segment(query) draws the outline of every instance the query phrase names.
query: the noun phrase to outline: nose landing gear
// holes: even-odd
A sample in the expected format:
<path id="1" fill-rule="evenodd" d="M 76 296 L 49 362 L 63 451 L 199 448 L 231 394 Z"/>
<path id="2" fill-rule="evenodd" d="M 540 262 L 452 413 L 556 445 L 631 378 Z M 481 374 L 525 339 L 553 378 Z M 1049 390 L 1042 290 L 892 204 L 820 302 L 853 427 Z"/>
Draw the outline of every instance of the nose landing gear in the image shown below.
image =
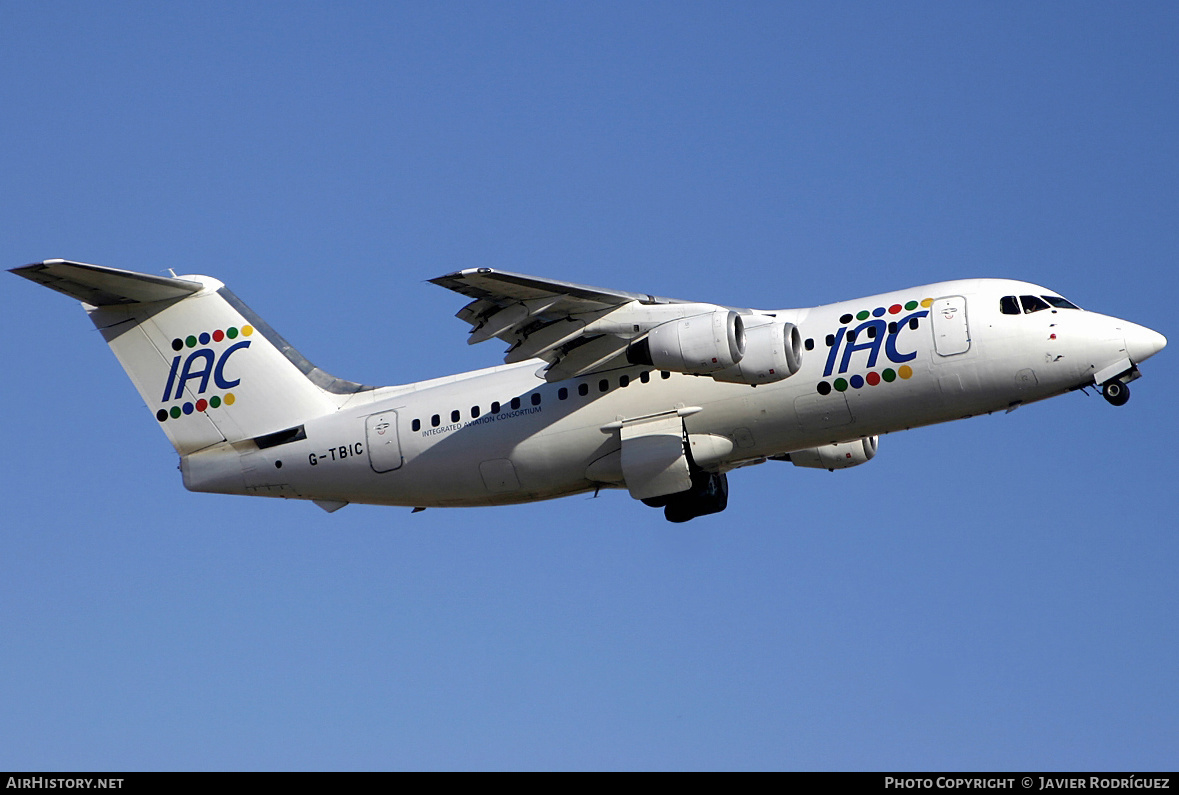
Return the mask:
<path id="1" fill-rule="evenodd" d="M 1113 379 L 1102 385 L 1102 395 L 1111 405 L 1120 406 L 1126 404 L 1130 397 L 1130 392 L 1126 384 L 1117 379 Z"/>

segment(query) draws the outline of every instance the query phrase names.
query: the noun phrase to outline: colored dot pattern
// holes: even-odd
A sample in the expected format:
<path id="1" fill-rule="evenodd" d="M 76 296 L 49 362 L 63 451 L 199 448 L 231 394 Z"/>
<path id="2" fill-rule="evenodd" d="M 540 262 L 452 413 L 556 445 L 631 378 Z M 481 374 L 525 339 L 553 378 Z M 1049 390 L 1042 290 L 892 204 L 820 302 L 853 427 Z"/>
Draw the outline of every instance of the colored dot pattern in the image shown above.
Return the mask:
<path id="1" fill-rule="evenodd" d="M 842 377 L 836 378 L 832 382 L 820 381 L 816 386 L 816 391 L 821 395 L 827 395 L 833 391 L 844 392 L 850 389 L 858 390 L 867 387 L 879 386 L 882 382 L 893 383 L 898 377 L 904 380 L 910 379 L 914 373 L 911 367 L 904 365 L 896 370 L 887 368 L 880 372 L 871 371 L 864 375 L 856 374 L 846 379 Z"/>
<path id="2" fill-rule="evenodd" d="M 233 405 L 236 399 L 233 392 L 222 395 L 214 395 L 207 398 L 202 397 L 194 402 L 187 401 L 181 404 L 159 409 L 155 413 L 156 419 L 161 423 L 171 419 L 176 419 L 196 413 L 202 413 L 208 410 Z M 198 345 L 207 345 L 211 342 L 221 342 L 227 339 L 232 340 L 240 337 L 250 337 L 254 332 L 254 328 L 249 324 L 239 327 L 232 327 L 174 338 L 171 342 L 172 351 L 179 352 L 186 348 L 194 348 Z"/>
<path id="3" fill-rule="evenodd" d="M 231 405 L 236 401 L 233 393 L 227 393 L 223 396 L 214 395 L 208 398 L 201 398 L 193 402 L 189 401 L 173 406 L 169 409 L 160 409 L 154 414 L 159 422 L 164 422 L 169 419 L 175 419 L 195 413 L 202 413 L 209 410 Z"/>
<path id="4" fill-rule="evenodd" d="M 887 315 L 896 315 L 904 311 L 913 311 L 919 307 L 928 308 L 933 304 L 933 298 L 925 298 L 920 301 L 912 300 L 903 303 L 896 303 L 887 307 L 881 306 L 870 309 L 862 309 L 853 314 L 845 313 L 839 318 L 840 325 L 846 325 L 855 320 L 864 321 L 871 317 L 879 318 Z"/>
<path id="5" fill-rule="evenodd" d="M 211 332 L 202 332 L 196 335 L 189 335 L 184 338 L 176 338 L 172 340 L 171 346 L 174 351 L 179 351 L 186 347 L 193 348 L 199 344 L 206 345 L 211 342 L 220 342 L 226 339 L 235 339 L 240 335 L 247 338 L 252 335 L 254 331 L 253 327 L 249 325 L 243 325 L 240 329 L 236 327 L 231 327 L 224 330 L 219 329 Z"/>

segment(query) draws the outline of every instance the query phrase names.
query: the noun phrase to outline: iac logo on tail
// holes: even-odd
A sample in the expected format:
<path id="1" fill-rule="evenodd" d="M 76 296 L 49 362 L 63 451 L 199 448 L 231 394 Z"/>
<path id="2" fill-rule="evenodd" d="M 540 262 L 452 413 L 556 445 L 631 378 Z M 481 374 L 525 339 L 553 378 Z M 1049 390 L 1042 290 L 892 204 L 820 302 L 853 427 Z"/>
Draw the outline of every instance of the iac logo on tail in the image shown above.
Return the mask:
<path id="1" fill-rule="evenodd" d="M 156 413 L 157 420 L 162 422 L 209 409 L 232 405 L 236 399 L 232 389 L 240 384 L 241 378 L 232 379 L 226 375 L 226 364 L 233 354 L 250 346 L 250 340 L 232 341 L 240 337 L 250 337 L 254 330 L 250 324 L 172 339 L 171 348 L 177 352 L 172 361 L 161 400 L 165 404 L 182 400 L 186 390 L 200 397 L 195 400 L 162 407 Z M 218 352 L 215 347 L 205 347 L 226 341 L 233 342 Z M 210 379 L 219 394 L 205 396 L 210 386 Z M 197 381 L 195 390 L 188 385 Z M 187 355 L 182 351 L 192 349 Z"/>

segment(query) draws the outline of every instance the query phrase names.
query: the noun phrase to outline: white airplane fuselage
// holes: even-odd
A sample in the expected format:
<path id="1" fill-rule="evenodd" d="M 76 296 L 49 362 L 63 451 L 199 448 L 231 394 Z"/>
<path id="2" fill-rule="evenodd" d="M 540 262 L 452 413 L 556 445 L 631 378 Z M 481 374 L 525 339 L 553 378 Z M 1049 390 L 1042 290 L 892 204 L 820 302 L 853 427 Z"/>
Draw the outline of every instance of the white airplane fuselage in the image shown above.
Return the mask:
<path id="1" fill-rule="evenodd" d="M 1043 288 L 1016 280 L 979 279 L 943 282 L 814 308 L 768 311 L 777 318 L 795 324 L 806 344 L 800 369 L 786 379 L 753 387 L 637 365 L 549 383 L 540 371 L 545 362 L 532 360 L 406 385 L 358 392 L 336 411 L 304 419 L 300 431 L 256 445 L 218 445 L 181 457 L 185 483 L 192 490 L 314 499 L 328 509 L 349 502 L 420 507 L 494 505 L 547 499 L 607 487 L 624 487 L 618 424 L 630 418 L 678 411 L 695 466 L 720 472 L 794 452 L 1011 408 L 1093 384 L 1104 375 L 1128 381 L 1138 376 L 1137 364 L 1166 345 L 1162 335 L 1127 321 L 1072 308 L 1049 308 L 1029 313 L 1003 314 L 1000 297 L 1054 294 Z"/>

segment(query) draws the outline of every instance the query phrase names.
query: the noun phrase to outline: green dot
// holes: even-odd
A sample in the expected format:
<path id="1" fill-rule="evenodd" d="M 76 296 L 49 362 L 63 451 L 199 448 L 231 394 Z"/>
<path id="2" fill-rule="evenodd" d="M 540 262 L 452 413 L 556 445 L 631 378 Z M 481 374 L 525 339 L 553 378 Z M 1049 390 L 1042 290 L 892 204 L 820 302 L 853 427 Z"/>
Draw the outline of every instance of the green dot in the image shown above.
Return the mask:
<path id="1" fill-rule="evenodd" d="M 173 406 L 170 411 L 171 417 L 175 419 L 180 417 L 182 412 L 180 406 Z"/>
<path id="2" fill-rule="evenodd" d="M 221 398 L 218 396 L 212 396 L 209 400 L 209 405 L 213 408 L 218 408 L 221 404 Z"/>
<path id="3" fill-rule="evenodd" d="M 890 383 L 894 381 L 896 377 L 895 371 L 890 368 L 888 368 L 883 371 L 882 376 L 883 380 Z"/>
<path id="4" fill-rule="evenodd" d="M 190 335 L 186 338 L 185 343 L 187 347 L 192 348 L 197 345 L 197 339 L 194 335 Z"/>
<path id="5" fill-rule="evenodd" d="M 837 378 L 833 383 L 834 389 L 840 392 L 844 392 L 848 387 L 848 382 L 843 378 Z"/>
<path id="6" fill-rule="evenodd" d="M 229 339 L 233 339 L 237 337 L 238 331 L 236 327 L 231 327 L 226 330 L 226 335 Z"/>
<path id="7" fill-rule="evenodd" d="M 918 301 L 908 301 L 904 306 L 905 311 L 912 311 L 918 307 Z"/>
<path id="8" fill-rule="evenodd" d="M 861 321 L 866 320 L 870 316 L 870 312 L 866 310 L 862 310 L 856 314 L 856 319 Z"/>

